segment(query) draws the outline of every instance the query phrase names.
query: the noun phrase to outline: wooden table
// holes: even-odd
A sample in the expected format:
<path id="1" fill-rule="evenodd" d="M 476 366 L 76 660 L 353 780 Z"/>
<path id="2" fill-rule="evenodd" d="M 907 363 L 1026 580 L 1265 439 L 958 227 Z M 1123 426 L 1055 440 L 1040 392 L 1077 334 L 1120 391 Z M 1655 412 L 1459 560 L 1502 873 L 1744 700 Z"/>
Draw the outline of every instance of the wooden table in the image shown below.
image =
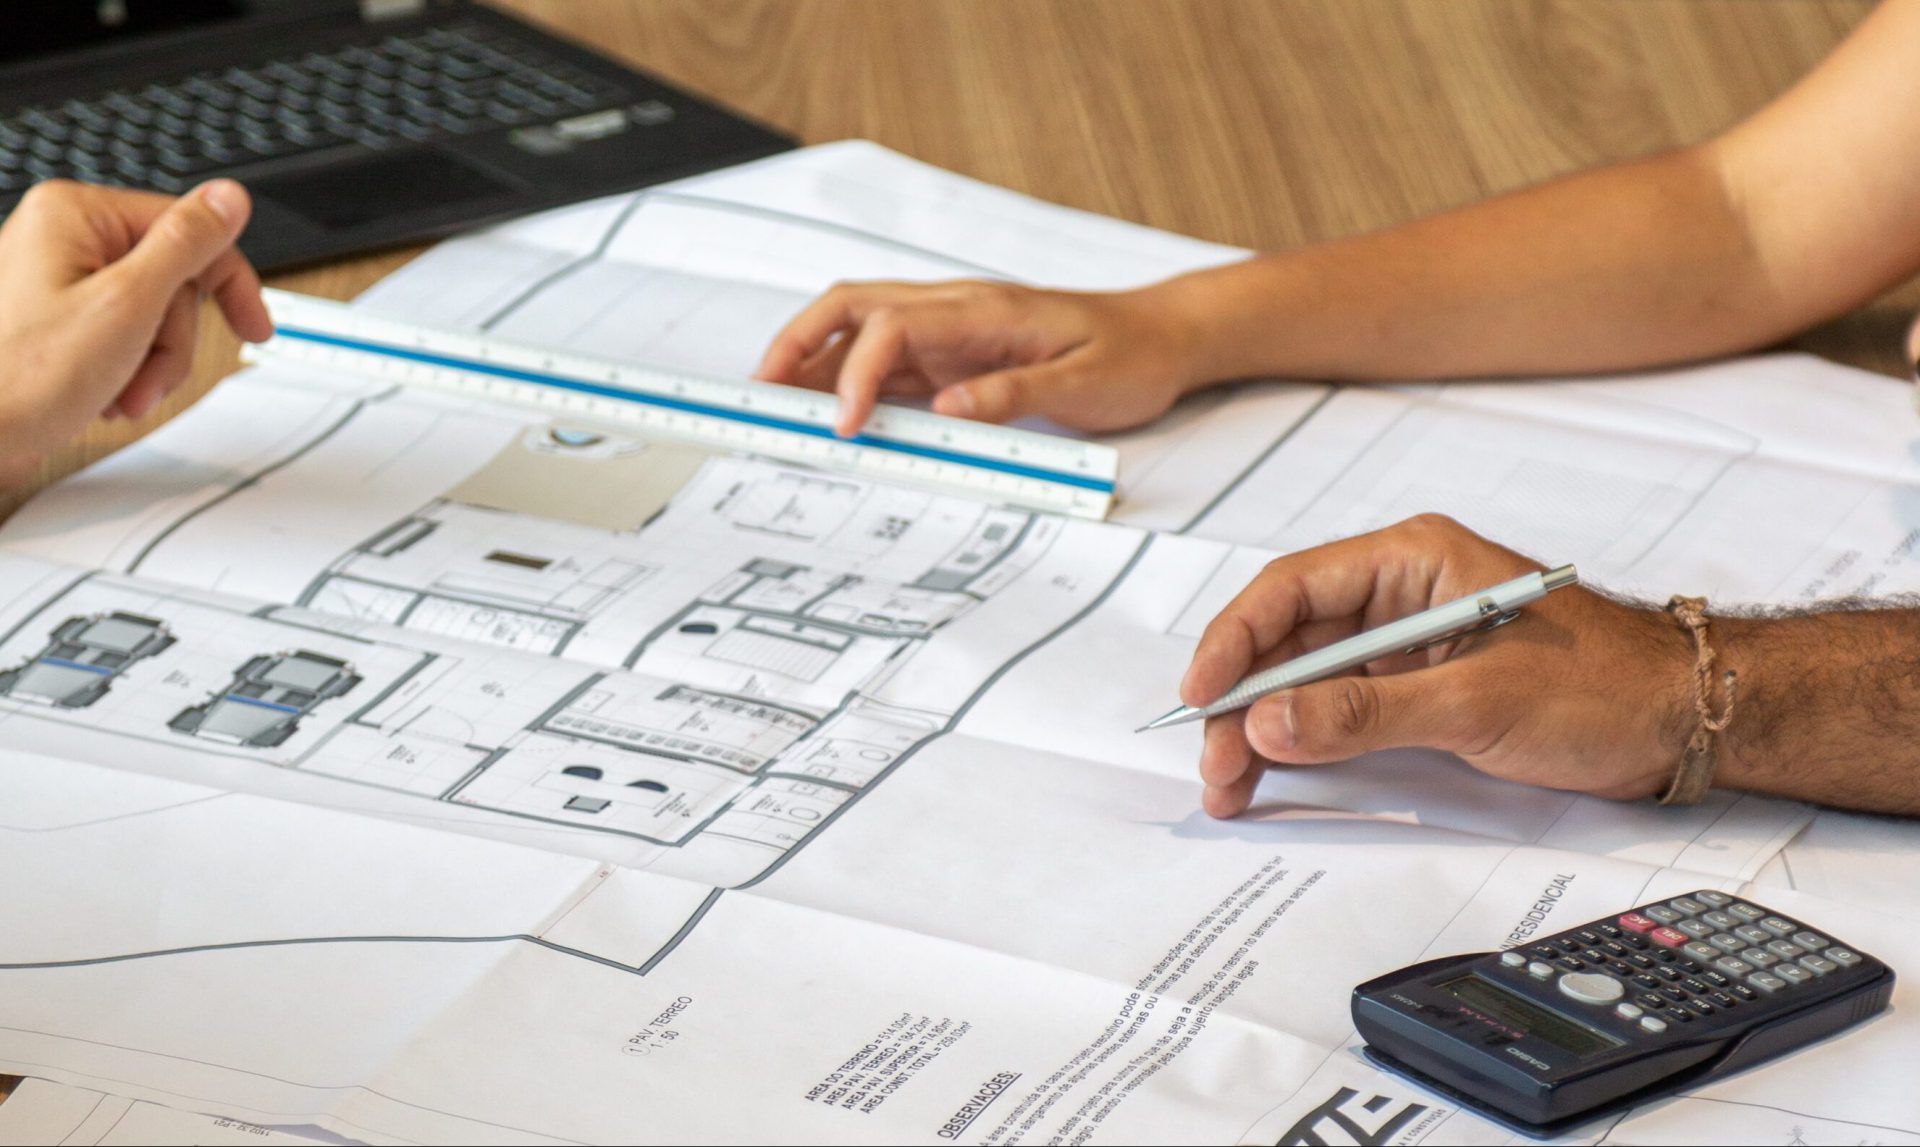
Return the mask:
<path id="1" fill-rule="evenodd" d="M 861 136 L 934 164 L 1058 202 L 1231 244 L 1274 249 L 1370 230 L 1564 172 L 1696 141 L 1737 120 L 1811 68 L 1872 6 L 1867 0 L 1652 0 L 1620 5 L 1581 0 L 731 0 L 497 0 L 502 5 L 787 130 L 809 143 Z M 1908 288 L 1809 334 L 1798 345 L 1843 362 L 1900 374 L 1899 335 L 1920 294 Z M 418 249 L 380 254 L 274 279 L 273 285 L 346 299 L 416 254 Z M 194 381 L 140 429 L 172 415 L 236 366 L 236 341 L 206 315 Z M 98 428 L 46 467 L 47 482 L 125 443 L 129 430 Z"/>

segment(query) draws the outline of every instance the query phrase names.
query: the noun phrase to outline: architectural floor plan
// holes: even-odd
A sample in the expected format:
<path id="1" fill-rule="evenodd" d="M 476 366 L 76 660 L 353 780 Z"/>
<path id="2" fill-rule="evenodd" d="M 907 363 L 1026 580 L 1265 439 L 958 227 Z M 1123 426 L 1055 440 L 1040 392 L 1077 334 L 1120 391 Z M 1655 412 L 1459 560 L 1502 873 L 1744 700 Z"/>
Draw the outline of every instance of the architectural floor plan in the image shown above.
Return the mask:
<path id="1" fill-rule="evenodd" d="M 0 882 L 0 1071 L 38 1077 L 29 1108 L 0 1111 L 40 1137 L 556 1143 L 734 1139 L 773 1142 L 1509 1142 L 1508 1134 L 1361 1061 L 1345 1004 L 1354 982 L 1430 955 L 1506 946 L 1533 929 L 1700 886 L 1743 890 L 1896 956 L 1920 919 L 1906 827 L 1720 791 L 1689 809 L 1611 802 L 1491 780 L 1447 755 L 1411 749 L 1267 775 L 1249 816 L 1217 823 L 1196 810 L 1198 728 L 1131 733 L 1169 704 L 1200 628 L 1276 553 L 1435 508 L 1618 588 L 1777 600 L 1920 588 L 1920 479 L 1904 389 L 1785 355 L 1642 379 L 1432 388 L 1246 384 L 1185 405 L 1156 428 L 1120 437 L 1122 500 L 1111 522 L 1088 522 L 654 439 L 366 379 L 280 365 L 246 372 L 143 442 L 47 491 L 0 528 L 0 871 L 34 874 Z M 402 317 L 738 375 L 788 312 L 833 278 L 986 275 L 1096 290 L 1145 282 L 1240 253 L 1021 200 L 861 144 L 842 144 L 533 218 L 444 245 L 381 285 L 366 302 Z M 1579 1131 L 1572 1142 L 1920 1142 L 1910 1071 L 1920 1040 L 1908 994 L 1884 1017 L 1793 1057 Z"/>

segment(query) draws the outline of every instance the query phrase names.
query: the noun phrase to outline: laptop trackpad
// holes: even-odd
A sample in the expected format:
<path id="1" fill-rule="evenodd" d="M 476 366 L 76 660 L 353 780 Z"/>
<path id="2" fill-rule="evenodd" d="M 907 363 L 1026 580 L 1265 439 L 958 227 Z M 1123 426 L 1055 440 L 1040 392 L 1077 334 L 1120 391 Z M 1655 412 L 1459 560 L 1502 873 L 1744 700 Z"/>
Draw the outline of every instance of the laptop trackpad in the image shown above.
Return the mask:
<path id="1" fill-rule="evenodd" d="M 432 212 L 437 209 L 519 194 L 517 187 L 445 152 L 423 147 L 407 151 L 375 155 L 247 181 L 253 194 L 274 201 L 310 221 L 332 230 L 353 228 L 388 217 Z"/>

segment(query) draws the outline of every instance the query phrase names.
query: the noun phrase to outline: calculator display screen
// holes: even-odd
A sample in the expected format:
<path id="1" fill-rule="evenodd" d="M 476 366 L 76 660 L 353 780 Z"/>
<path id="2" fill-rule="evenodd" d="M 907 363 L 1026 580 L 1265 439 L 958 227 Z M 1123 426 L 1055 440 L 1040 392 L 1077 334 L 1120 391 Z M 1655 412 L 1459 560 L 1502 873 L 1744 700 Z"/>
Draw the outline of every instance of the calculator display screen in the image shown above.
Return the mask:
<path id="1" fill-rule="evenodd" d="M 1623 1041 L 1555 1014 L 1474 975 L 1469 974 L 1438 984 L 1437 988 L 1492 1018 L 1517 1028 L 1579 1056 L 1586 1056 L 1620 1046 Z"/>

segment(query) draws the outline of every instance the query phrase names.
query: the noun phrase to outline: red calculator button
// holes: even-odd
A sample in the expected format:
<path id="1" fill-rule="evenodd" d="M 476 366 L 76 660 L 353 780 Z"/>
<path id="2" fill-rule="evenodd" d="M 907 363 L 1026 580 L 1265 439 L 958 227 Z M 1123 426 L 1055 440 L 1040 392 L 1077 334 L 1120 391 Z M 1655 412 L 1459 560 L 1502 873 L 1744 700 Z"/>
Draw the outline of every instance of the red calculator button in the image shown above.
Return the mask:
<path id="1" fill-rule="evenodd" d="M 1674 929 L 1666 927 L 1656 927 L 1648 934 L 1651 939 L 1665 946 L 1677 948 L 1682 946 L 1689 942 L 1689 937 Z"/>
<path id="2" fill-rule="evenodd" d="M 1637 913 L 1629 913 L 1619 917 L 1618 922 L 1620 926 L 1634 933 L 1649 933 L 1660 926 L 1651 919 Z"/>

